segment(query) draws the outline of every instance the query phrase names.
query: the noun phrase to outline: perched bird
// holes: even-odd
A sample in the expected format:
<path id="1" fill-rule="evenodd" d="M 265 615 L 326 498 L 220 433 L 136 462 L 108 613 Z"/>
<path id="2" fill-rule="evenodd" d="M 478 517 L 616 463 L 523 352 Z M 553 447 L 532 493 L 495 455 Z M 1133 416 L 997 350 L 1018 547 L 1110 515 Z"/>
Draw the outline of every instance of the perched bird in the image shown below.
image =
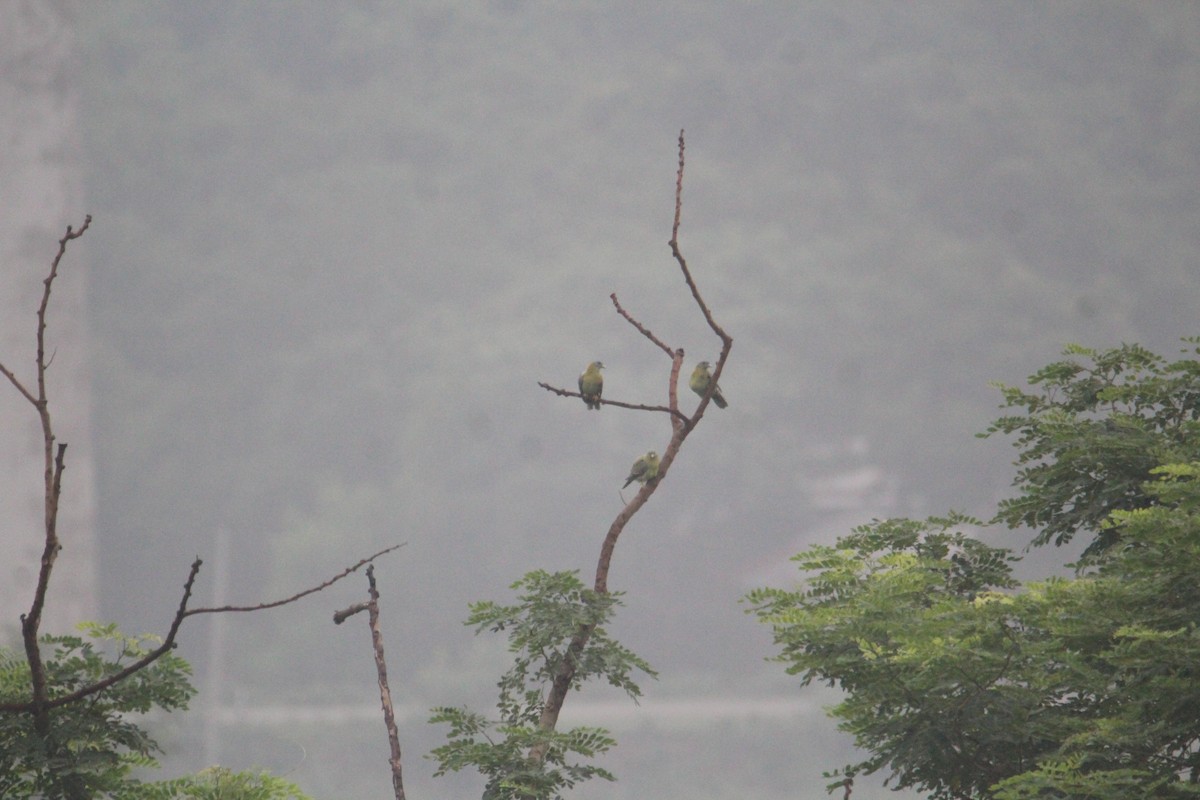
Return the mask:
<path id="1" fill-rule="evenodd" d="M 601 406 L 600 401 L 603 389 L 603 377 L 600 371 L 605 367 L 601 361 L 595 361 L 590 363 L 578 379 L 579 390 L 585 403 L 589 409 L 599 410 Z"/>
<path id="2" fill-rule="evenodd" d="M 643 456 L 637 459 L 633 465 L 625 483 L 622 488 L 627 488 L 631 482 L 637 481 L 643 484 L 657 476 L 659 464 L 659 455 L 654 451 L 649 451 Z"/>
<path id="3" fill-rule="evenodd" d="M 710 371 L 710 362 L 702 361 L 697 364 L 690 377 L 689 386 L 696 394 L 702 397 L 709 387 L 712 377 Z M 727 402 L 723 396 L 718 385 L 712 395 L 712 401 L 718 408 L 727 408 Z"/>

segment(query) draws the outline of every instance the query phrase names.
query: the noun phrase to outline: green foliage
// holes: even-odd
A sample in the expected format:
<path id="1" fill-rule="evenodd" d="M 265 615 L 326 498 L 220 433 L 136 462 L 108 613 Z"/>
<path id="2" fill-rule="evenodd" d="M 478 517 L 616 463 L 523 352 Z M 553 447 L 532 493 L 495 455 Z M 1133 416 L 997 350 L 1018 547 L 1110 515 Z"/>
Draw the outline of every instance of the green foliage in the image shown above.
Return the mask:
<path id="1" fill-rule="evenodd" d="M 1000 417 L 981 437 L 998 432 L 1018 435 L 1013 445 L 1021 450 L 1014 484 L 1022 490 L 1020 496 L 1002 502 L 996 519 L 1012 527 L 1027 526 L 1038 531 L 1033 544 L 1065 544 L 1080 530 L 1097 534 L 1086 555 L 1097 556 L 1119 539 L 1120 526 L 1104 524 L 1112 511 L 1144 507 L 1149 500 L 1143 488 L 1153 468 L 1164 463 L 1187 462 L 1200 457 L 1200 362 L 1188 358 L 1171 363 L 1135 344 L 1105 351 L 1072 346 L 1063 353 L 1070 358 L 1049 365 L 1028 378 L 1040 393 L 1001 385 L 1005 407 L 1025 409 L 1023 414 Z M 1200 337 L 1183 340 L 1194 346 Z"/>
<path id="2" fill-rule="evenodd" d="M 1064 540 L 1078 530 L 1095 531 L 1097 544 L 1072 579 L 1054 578 L 1017 587 L 1008 572 L 1012 556 L 954 529 L 975 522 L 965 518 L 875 521 L 830 546 L 816 545 L 794 558 L 807 575 L 800 590 L 758 589 L 747 596 L 760 619 L 771 626 L 789 672 L 845 690 L 845 699 L 830 711 L 868 756 L 828 777 L 851 777 L 886 769 L 897 787 L 918 788 L 935 800 L 1066 798 L 1117 800 L 1200 797 L 1200 507 L 1200 458 L 1155 462 L 1190 452 L 1199 395 L 1196 361 L 1167 364 L 1137 347 L 1099 354 L 1084 350 L 1096 368 L 1054 364 L 1034 377 L 1054 387 L 1043 397 L 1021 396 L 1031 415 L 992 430 L 1022 431 L 1023 467 L 1018 483 L 1027 493 L 1001 508 L 1000 519 L 1052 526 Z"/>
<path id="3" fill-rule="evenodd" d="M 1154 506 L 1127 512 L 1114 512 L 1111 524 L 1122 528 L 1121 542 L 1100 567 L 1075 581 L 1059 581 L 1051 595 L 1035 584 L 1021 600 L 1023 614 L 1036 636 L 1028 651 L 1048 666 L 1036 688 L 1057 703 L 1054 710 L 1060 746 L 1035 769 L 1002 781 L 997 797 L 1007 800 L 1049 796 L 1112 798 L 1180 798 L 1200 796 L 1200 756 L 1195 746 L 1200 739 L 1200 515 L 1200 462 L 1161 467 L 1145 489 Z"/>
<path id="4" fill-rule="evenodd" d="M 133 776 L 134 769 L 157 767 L 154 754 L 160 751 L 154 740 L 128 717 L 154 710 L 183 710 L 195 692 L 189 681 L 190 665 L 170 652 L 144 668 L 89 698 L 57 708 L 51 712 L 49 737 L 38 736 L 30 713 L 0 713 L 0 797 L 109 798 L 116 800 L 308 800 L 294 784 L 265 773 L 234 772 L 218 767 L 167 781 L 145 782 Z M 125 637 L 111 624 L 81 623 L 78 627 L 84 636 L 44 636 L 42 642 L 54 651 L 45 658 L 51 700 L 107 678 L 153 649 L 159 642 L 154 636 Z M 30 678 L 29 667 L 22 654 L 0 649 L 0 702 L 13 703 L 28 700 Z"/>
<path id="5" fill-rule="evenodd" d="M 190 669 L 186 662 L 169 652 L 149 666 L 85 700 L 53 709 L 49 714 L 49 734 L 41 737 L 35 729 L 32 713 L 0 713 L 0 797 L 126 797 L 141 784 L 130 775 L 134 767 L 153 766 L 157 743 L 128 718 L 155 708 L 168 711 L 185 708 L 194 691 L 189 682 Z M 84 623 L 78 627 L 85 636 L 44 636 L 43 645 L 52 650 L 44 659 L 51 700 L 107 678 L 157 645 L 155 637 L 124 637 L 111 625 Z M 0 650 L 0 700 L 10 703 L 28 701 L 30 676 L 27 662 L 15 653 Z"/>
<path id="6" fill-rule="evenodd" d="M 185 776 L 174 780 L 139 785 L 132 792 L 119 794 L 121 800 L 204 800 L 309 800 L 295 784 L 263 772 L 233 772 L 225 768 L 213 767 L 201 771 L 195 775 Z"/>
<path id="7" fill-rule="evenodd" d="M 1014 653 L 998 590 L 1012 586 L 1008 552 L 984 545 L 955 528 L 975 521 L 957 515 L 928 521 L 886 520 L 859 528 L 833 546 L 815 546 L 795 558 L 804 570 L 815 573 L 799 592 L 760 588 L 747 596 L 761 620 L 771 625 L 789 672 L 845 690 L 848 696 L 832 712 L 872 756 L 845 773 L 872 772 L 889 765 L 899 787 L 945 785 L 945 793 L 932 796 L 957 797 L 968 788 L 988 785 L 1002 774 L 995 763 L 1029 749 L 1029 743 L 1014 740 L 1007 725 L 1027 719 L 1035 705 L 1016 687 L 1001 680 Z"/>
<path id="8" fill-rule="evenodd" d="M 527 574 L 511 586 L 521 592 L 515 605 L 502 605 L 489 601 L 473 603 L 467 624 L 479 631 L 507 632 L 515 664 L 499 680 L 498 721 L 464 708 L 444 707 L 434 709 L 430 722 L 449 724 L 448 743 L 433 750 L 430 756 L 438 761 L 437 776 L 472 766 L 488 778 L 486 798 L 550 798 L 582 781 L 595 777 L 614 780 L 609 772 L 598 767 L 567 761 L 572 754 L 589 759 L 610 749 L 616 743 L 602 728 L 578 727 L 564 732 L 543 729 L 539 723 L 545 706 L 545 692 L 571 658 L 575 665 L 570 687 L 578 690 L 588 678 L 601 677 L 636 699 L 641 691 L 630 675 L 635 669 L 653 676 L 651 666 L 608 636 L 603 627 L 620 603 L 619 593 L 599 594 L 585 587 L 573 572 L 548 573 L 538 570 Z M 582 629 L 592 632 L 582 649 L 571 647 L 574 636 Z M 541 761 L 528 757 L 531 750 L 546 753 Z"/>

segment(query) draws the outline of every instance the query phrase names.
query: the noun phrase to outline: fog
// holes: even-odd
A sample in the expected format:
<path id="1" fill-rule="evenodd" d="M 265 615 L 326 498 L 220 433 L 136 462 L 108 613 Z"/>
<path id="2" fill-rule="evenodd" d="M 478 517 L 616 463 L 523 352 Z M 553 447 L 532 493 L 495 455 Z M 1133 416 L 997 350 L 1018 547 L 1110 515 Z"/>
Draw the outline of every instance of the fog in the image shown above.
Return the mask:
<path id="1" fill-rule="evenodd" d="M 488 711 L 507 660 L 503 640 L 462 626 L 471 600 L 511 601 L 510 585 L 530 569 L 576 569 L 589 581 L 631 462 L 670 439 L 668 417 L 552 396 L 538 381 L 569 388 L 588 361 L 605 362 L 605 399 L 663 405 L 671 362 L 616 313 L 609 294 L 692 364 L 719 352 L 669 252 L 680 129 L 687 141 L 680 244 L 705 299 L 735 342 L 721 382 L 729 408 L 710 408 L 653 497 L 621 535 L 608 583 L 626 602 L 610 632 L 660 671 L 639 705 L 599 685 L 567 698 L 563 724 L 605 724 L 619 745 L 599 762 L 619 780 L 582 785 L 574 798 L 825 798 L 823 773 L 857 757 L 822 709 L 837 697 L 785 674 L 766 631 L 738 600 L 749 589 L 799 580 L 788 556 L 877 517 L 963 511 L 986 519 L 1011 489 L 1011 441 L 975 438 L 1000 411 L 996 381 L 1017 385 L 1072 343 L 1102 348 L 1135 341 L 1170 357 L 1194 330 L 1200 245 L 1200 9 L 1192 5 L 1121 3 L 414 4 L 297 2 L 181 2 L 72 5 L 84 204 L 53 225 L 96 219 L 77 249 L 87 263 L 100 617 L 131 633 L 165 631 L 193 557 L 204 558 L 195 603 L 254 603 L 290 595 L 393 543 L 406 543 L 375 566 L 410 798 L 476 796 L 478 775 L 434 780 L 426 754 L 445 732 L 424 724 L 431 706 L 467 704 Z M 335 628 L 331 613 L 365 597 L 366 580 L 358 576 L 281 610 L 186 622 L 179 652 L 193 664 L 200 693 L 188 714 L 154 721 L 167 775 L 220 764 L 273 770 L 320 798 L 387 796 L 390 775 L 367 627 L 359 618 Z M 1052 571 L 1071 557 L 1051 549 L 1031 554 L 1030 574 Z M 895 796 L 877 775 L 859 779 L 855 800 Z M 997 529 L 983 535 L 1021 551 L 1030 533 Z"/>

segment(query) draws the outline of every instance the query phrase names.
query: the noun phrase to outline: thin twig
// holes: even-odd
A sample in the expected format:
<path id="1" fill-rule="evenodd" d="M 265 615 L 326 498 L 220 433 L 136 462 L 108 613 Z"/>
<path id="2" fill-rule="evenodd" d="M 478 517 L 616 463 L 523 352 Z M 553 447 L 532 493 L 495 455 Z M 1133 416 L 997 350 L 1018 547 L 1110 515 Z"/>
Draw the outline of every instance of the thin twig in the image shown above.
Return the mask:
<path id="1" fill-rule="evenodd" d="M 185 616 L 209 613 L 238 612 L 249 612 L 269 609 L 292 603 L 306 596 L 323 590 L 343 579 L 376 559 L 401 547 L 407 543 L 400 543 L 384 549 L 368 557 L 345 569 L 340 573 L 316 586 L 306 589 L 284 599 L 247 606 L 235 606 L 209 607 L 193 609 L 186 612 Z"/>
<path id="2" fill-rule="evenodd" d="M 36 407 L 38 402 L 36 397 L 24 386 L 11 370 L 0 363 L 0 374 L 3 374 L 28 401 Z"/>
<path id="3" fill-rule="evenodd" d="M 342 610 L 335 612 L 333 616 L 334 623 L 340 625 L 350 617 L 367 609 L 369 604 L 365 602 L 358 602 Z"/>
<path id="4" fill-rule="evenodd" d="M 681 129 L 678 139 L 678 166 L 675 193 L 675 206 L 671 242 L 677 241 L 681 221 L 683 179 L 685 160 L 685 145 L 684 130 Z"/>
<path id="5" fill-rule="evenodd" d="M 197 557 L 191 566 L 180 602 L 168 632 L 160 645 L 135 662 L 102 680 L 79 689 L 69 694 L 46 701 L 39 706 L 46 710 L 66 705 L 105 690 L 151 664 L 175 646 L 175 641 L 183 620 L 194 614 L 251 611 L 272 608 L 296 601 L 308 595 L 322 590 L 337 582 L 378 558 L 401 547 L 403 543 L 385 549 L 347 568 L 334 577 L 319 584 L 282 600 L 245 607 L 228 606 L 215 608 L 188 609 L 187 605 L 192 593 L 194 584 L 203 561 Z M 0 704 L 0 712 L 37 712 L 39 704 L 35 700 L 31 702 Z"/>
<path id="6" fill-rule="evenodd" d="M 40 708 L 47 710 L 73 703 L 107 689 L 154 662 L 175 646 L 175 639 L 181 624 L 186 614 L 186 606 L 191 595 L 195 579 L 203 562 L 198 557 L 191 566 L 179 605 L 167 635 L 159 646 L 125 668 L 95 683 L 81 688 L 72 693 L 48 700 Z M 0 704 L 0 712 L 29 712 L 38 713 L 38 704 L 36 698 L 33 702 Z"/>
<path id="7" fill-rule="evenodd" d="M 682 413 L 667 406 L 629 403 L 621 401 L 599 398 L 598 402 L 604 404 L 632 410 L 659 412 L 677 415 L 682 421 L 686 422 L 688 418 Z M 538 386 L 559 396 L 568 397 L 582 398 L 582 394 L 579 392 L 561 388 L 539 381 Z"/>
<path id="8" fill-rule="evenodd" d="M 692 421 L 678 409 L 678 382 L 680 371 L 685 353 L 683 349 L 679 347 L 673 356 L 668 385 L 668 391 L 669 405 L 673 413 L 671 422 L 673 431 L 676 435 Z"/>
<path id="9" fill-rule="evenodd" d="M 732 346 L 733 340 L 716 321 L 711 311 L 700 293 L 678 242 L 678 236 L 681 218 L 685 143 L 682 128 L 678 139 L 679 155 L 675 201 L 675 214 L 671 240 L 668 244 L 695 301 L 709 326 L 722 342 L 722 348 L 711 377 L 709 388 L 702 398 L 701 404 L 693 414 L 689 424 L 693 428 L 705 411 L 712 395 L 716 392 L 724 366 Z"/>
<path id="10" fill-rule="evenodd" d="M 669 358 L 673 356 L 673 349 L 657 337 L 645 326 L 634 318 L 623 308 L 614 292 L 610 294 L 610 298 L 619 314 L 624 318 L 640 332 L 657 346 L 664 351 Z"/>

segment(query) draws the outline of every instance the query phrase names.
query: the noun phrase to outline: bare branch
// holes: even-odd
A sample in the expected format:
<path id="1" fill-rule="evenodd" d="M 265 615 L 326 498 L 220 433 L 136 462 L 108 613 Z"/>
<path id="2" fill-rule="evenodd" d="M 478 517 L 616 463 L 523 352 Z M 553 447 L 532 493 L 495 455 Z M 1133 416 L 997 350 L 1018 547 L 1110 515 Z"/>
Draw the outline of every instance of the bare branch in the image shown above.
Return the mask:
<path id="1" fill-rule="evenodd" d="M 682 202 L 682 186 L 684 167 L 684 133 L 681 129 L 679 140 L 679 166 L 677 176 L 675 214 L 672 237 L 669 243 L 672 253 L 681 268 L 685 281 L 708 324 L 725 345 L 722 352 L 722 361 L 733 341 L 716 322 L 711 312 L 700 293 L 678 244 L 678 234 L 680 225 Z"/>
<path id="2" fill-rule="evenodd" d="M 65 254 L 67 242 L 81 237 L 90 226 L 92 215 L 86 215 L 84 223 L 78 231 L 74 231 L 71 226 L 67 226 L 66 233 L 59 241 L 59 248 L 52 262 L 49 273 L 43 281 L 44 289 L 38 312 L 37 345 L 37 363 L 39 394 L 36 396 L 22 384 L 12 371 L 0 363 L 0 371 L 31 404 L 40 408 L 39 401 L 45 401 L 44 372 L 49 363 L 44 360 L 44 332 L 46 327 L 45 318 L 52 284 L 57 275 L 59 265 Z"/>
<path id="3" fill-rule="evenodd" d="M 24 637 L 28 656 L 31 642 L 36 649 L 41 616 L 44 607 L 52 569 L 61 546 L 56 534 L 58 499 L 61 493 L 62 472 L 66 469 L 64 460 L 67 443 L 60 443 L 58 447 L 46 490 L 45 501 L 45 527 L 46 533 L 44 549 L 40 564 L 38 579 L 30 612 L 22 617 L 23 632 L 29 631 Z M 45 691 L 45 674 L 33 674 L 34 688 L 34 697 L 38 696 L 38 685 Z"/>
<path id="4" fill-rule="evenodd" d="M 69 704 L 103 691 L 153 663 L 174 647 L 177 634 L 184 619 L 195 614 L 228 612 L 251 611 L 277 607 L 298 600 L 303 597 L 320 591 L 337 582 L 378 558 L 403 546 L 403 543 L 394 545 L 358 562 L 327 581 L 282 600 L 245 607 L 228 606 L 215 608 L 188 609 L 187 605 L 192 593 L 195 580 L 203 562 L 198 557 L 192 564 L 177 611 L 167 634 L 159 646 L 128 666 L 102 680 L 79 689 L 69 694 L 39 703 L 36 698 L 31 702 L 0 704 L 0 712 L 32 712 L 36 713 Z"/>
<path id="5" fill-rule="evenodd" d="M 679 411 L 678 402 L 678 380 L 685 352 L 680 348 L 675 351 L 672 361 L 668 387 L 668 393 L 669 403 L 674 415 L 671 420 L 674 433 L 679 434 L 683 428 L 693 424 L 686 415 Z M 660 462 L 660 472 L 662 467 Z"/>
<path id="6" fill-rule="evenodd" d="M 377 669 L 378 681 L 385 724 L 388 733 L 390 748 L 389 762 L 392 770 L 394 792 L 396 800 L 406 800 L 402 779 L 401 752 L 387 672 L 379 612 L 379 597 L 374 576 L 373 566 L 367 568 L 370 600 L 367 605 L 373 647 Z"/>
<path id="7" fill-rule="evenodd" d="M 673 350 L 667 345 L 659 339 L 645 326 L 630 315 L 621 305 L 615 293 L 610 293 L 610 298 L 619 314 L 623 317 L 641 333 L 666 353 L 668 357 L 673 357 Z"/>
<path id="8" fill-rule="evenodd" d="M 364 602 L 360 602 L 350 606 L 345 609 L 335 612 L 333 616 L 334 623 L 340 625 L 348 618 L 367 609 L 369 604 Z"/>
<path id="9" fill-rule="evenodd" d="M 238 612 L 247 612 L 263 610 L 279 607 L 296 601 L 306 596 L 323 590 L 343 579 L 376 559 L 401 547 L 407 543 L 400 543 L 384 549 L 366 558 L 347 568 L 337 575 L 316 586 L 309 588 L 283 599 L 249 606 L 235 606 L 209 607 L 193 609 L 186 612 L 185 616 L 209 613 Z"/>
<path id="10" fill-rule="evenodd" d="M 34 728 L 40 737 L 49 735 L 49 688 L 38 640 L 45 599 L 54 564 L 61 548 L 56 527 L 62 474 L 65 468 L 65 444 L 60 444 L 55 453 L 55 439 L 46 395 L 45 374 L 48 366 L 45 355 L 46 315 L 52 286 L 69 241 L 81 237 L 90 225 L 91 216 L 87 215 L 83 225 L 77 232 L 68 226 L 43 284 L 44 288 L 37 314 L 36 347 L 36 369 L 37 397 L 6 368 L 0 369 L 21 394 L 33 404 L 38 414 L 43 434 L 44 528 L 44 544 L 34 596 L 29 612 L 21 616 L 22 638 L 30 673 L 32 699 L 28 709 L 34 712 Z"/>
<path id="11" fill-rule="evenodd" d="M 685 423 L 689 418 L 676 409 L 666 406 L 628 403 L 621 401 L 599 398 L 598 403 L 634 410 L 660 412 L 677 415 Z M 567 397 L 582 398 L 582 393 L 553 386 L 544 382 L 539 381 L 536 385 L 559 396 Z"/>
<path id="12" fill-rule="evenodd" d="M 710 399 L 719 384 L 719 379 L 732 346 L 733 340 L 716 321 L 712 313 L 700 293 L 678 243 L 678 236 L 681 220 L 683 178 L 685 162 L 685 148 L 684 131 L 681 130 L 678 141 L 679 149 L 679 159 L 676 186 L 675 213 L 671 239 L 668 244 L 695 301 L 709 326 L 722 342 L 722 348 L 713 372 L 709 387 L 690 421 L 691 428 L 696 425 L 706 409 Z"/>
<path id="13" fill-rule="evenodd" d="M 678 148 L 679 154 L 675 196 L 675 206 L 671 242 L 677 241 L 681 221 L 683 176 L 685 161 L 685 147 L 684 130 L 681 129 L 678 139 Z"/>
<path id="14" fill-rule="evenodd" d="M 379 612 L 379 598 L 372 564 L 367 569 L 369 600 L 355 604 L 332 615 L 335 623 L 340 624 L 350 617 L 364 610 L 368 611 L 372 643 L 376 664 L 378 681 L 385 724 L 388 734 L 391 754 L 389 762 L 392 769 L 394 794 L 397 800 L 404 800 L 405 795 L 402 780 L 401 751 L 388 679 Z"/>
<path id="15" fill-rule="evenodd" d="M 11 371 L 0 362 L 0 374 L 3 374 L 28 401 L 36 407 L 38 402 L 36 397 L 22 384 L 12 371 Z"/>
<path id="16" fill-rule="evenodd" d="M 128 666 L 102 680 L 79 689 L 71 693 L 39 704 L 36 697 L 33 702 L 0 704 L 0 712 L 32 712 L 36 714 L 43 713 L 50 709 L 73 703 L 107 689 L 148 666 L 174 647 L 177 633 L 183 620 L 187 614 L 186 607 L 191 594 L 196 577 L 203 562 L 198 557 L 191 566 L 179 605 L 167 635 L 159 646 Z"/>
<path id="17" fill-rule="evenodd" d="M 675 210 L 670 247 L 693 297 L 710 327 L 722 341 L 722 348 L 710 386 L 691 418 L 679 412 L 677 390 L 680 371 L 685 354 L 682 348 L 673 350 L 623 308 L 613 292 L 610 297 L 619 314 L 672 358 L 668 390 L 669 406 L 666 410 L 671 414 L 672 436 L 660 460 L 657 476 L 646 482 L 612 522 L 603 542 L 597 564 L 594 586 L 596 593 L 606 593 L 611 562 L 619 536 L 632 517 L 643 507 L 664 479 L 684 441 L 699 421 L 717 385 L 717 381 L 732 346 L 732 339 L 717 323 L 699 291 L 678 245 L 678 234 L 681 220 L 684 159 L 684 136 L 681 130 L 679 138 L 679 166 L 676 179 Z M 544 730 L 555 730 L 561 709 L 576 673 L 578 661 L 594 631 L 594 625 L 583 625 L 575 632 L 551 685 L 539 718 L 539 727 Z M 546 757 L 547 745 L 532 747 L 529 756 L 532 761 L 539 762 Z M 544 388 L 560 394 L 565 393 L 541 383 Z M 649 410 L 664 410 L 660 407 Z"/>
<path id="18" fill-rule="evenodd" d="M 66 252 L 67 243 L 82 236 L 90 226 L 92 218 L 90 214 L 85 216 L 85 221 L 78 231 L 73 231 L 72 227 L 68 226 L 65 234 L 59 241 L 59 249 L 52 263 L 49 275 L 43 280 L 44 288 L 42 298 L 37 315 L 38 319 L 37 342 L 38 385 L 39 408 L 43 407 L 46 401 L 45 382 L 45 341 L 46 315 L 53 282 L 57 276 L 59 265 Z"/>

